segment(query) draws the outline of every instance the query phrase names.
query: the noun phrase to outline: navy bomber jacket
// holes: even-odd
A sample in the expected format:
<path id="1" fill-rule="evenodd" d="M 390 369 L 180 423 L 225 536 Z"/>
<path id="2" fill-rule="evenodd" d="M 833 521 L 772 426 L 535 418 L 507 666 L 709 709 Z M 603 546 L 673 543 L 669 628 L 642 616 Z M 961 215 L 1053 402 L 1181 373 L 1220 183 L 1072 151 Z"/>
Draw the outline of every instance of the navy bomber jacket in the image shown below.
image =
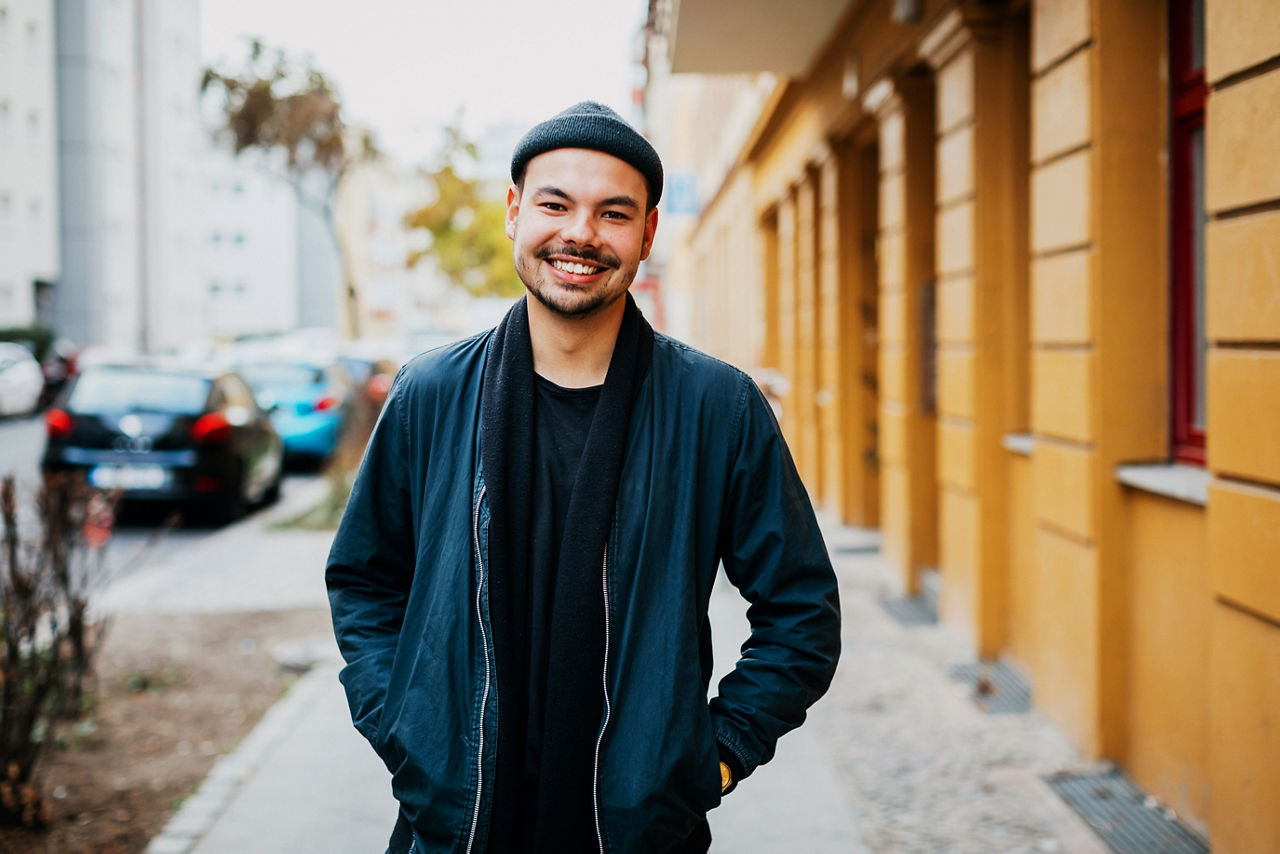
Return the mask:
<path id="1" fill-rule="evenodd" d="M 606 699 L 597 751 L 595 794 L 600 851 L 632 854 L 664 851 L 689 834 L 697 821 L 720 802 L 719 744 L 738 759 L 744 777 L 772 757 L 778 737 L 803 723 L 807 708 L 827 690 L 841 649 L 837 584 L 814 514 L 767 402 L 746 374 L 657 333 L 651 367 L 635 403 L 607 555 L 601 555 L 601 607 L 607 608 Z M 335 631 L 346 665 L 341 674 L 354 722 L 391 771 L 393 790 L 415 832 L 415 852 L 473 854 L 485 851 L 500 712 L 497 702 L 487 577 L 488 505 L 480 465 L 480 436 L 481 383 L 489 332 L 410 360 L 398 375 L 370 440 L 328 560 L 326 575 Z M 707 702 L 712 667 L 708 603 L 719 564 L 747 601 L 751 630 L 735 668 Z"/>

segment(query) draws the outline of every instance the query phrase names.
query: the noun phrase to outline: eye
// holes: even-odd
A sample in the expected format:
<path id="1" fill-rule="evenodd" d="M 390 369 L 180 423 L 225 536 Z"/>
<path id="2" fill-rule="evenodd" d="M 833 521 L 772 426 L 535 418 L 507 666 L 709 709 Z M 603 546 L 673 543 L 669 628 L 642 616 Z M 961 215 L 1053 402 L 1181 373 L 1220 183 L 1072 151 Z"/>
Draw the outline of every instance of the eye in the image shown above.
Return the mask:
<path id="1" fill-rule="evenodd" d="M 621 211 L 612 210 L 604 212 L 603 217 L 621 221 L 625 221 L 630 219 L 629 215 Z"/>
<path id="2" fill-rule="evenodd" d="M 548 201 L 539 203 L 539 207 L 555 212 L 562 212 L 568 209 L 564 205 L 557 202 L 552 202 Z"/>

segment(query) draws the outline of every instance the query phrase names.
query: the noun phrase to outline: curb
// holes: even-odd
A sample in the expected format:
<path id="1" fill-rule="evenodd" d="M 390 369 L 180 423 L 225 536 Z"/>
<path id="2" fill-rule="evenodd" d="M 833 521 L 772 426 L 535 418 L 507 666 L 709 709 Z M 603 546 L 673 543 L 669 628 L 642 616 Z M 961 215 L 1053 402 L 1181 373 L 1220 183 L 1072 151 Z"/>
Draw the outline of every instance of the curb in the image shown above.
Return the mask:
<path id="1" fill-rule="evenodd" d="M 286 735 L 294 729 L 297 722 L 314 706 L 316 698 L 336 681 L 337 663 L 322 661 L 296 682 L 281 699 L 269 708 L 255 727 L 233 751 L 216 762 L 198 789 L 169 821 L 162 832 L 152 840 L 144 854 L 189 854 L 224 812 L 240 789 L 267 761 Z"/>

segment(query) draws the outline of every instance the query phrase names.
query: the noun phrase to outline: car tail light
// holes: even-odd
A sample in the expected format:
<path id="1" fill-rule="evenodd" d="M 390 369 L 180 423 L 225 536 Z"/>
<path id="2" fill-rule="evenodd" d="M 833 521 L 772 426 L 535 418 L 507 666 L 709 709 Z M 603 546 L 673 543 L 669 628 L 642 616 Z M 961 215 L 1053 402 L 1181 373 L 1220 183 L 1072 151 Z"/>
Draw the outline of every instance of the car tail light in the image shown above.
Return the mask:
<path id="1" fill-rule="evenodd" d="M 222 488 L 222 483 L 221 479 L 215 476 L 197 476 L 194 481 L 194 488 L 196 492 L 203 493 L 214 493 L 219 492 Z"/>
<path id="2" fill-rule="evenodd" d="M 372 400 L 376 402 L 382 402 L 387 397 L 392 383 L 392 378 L 387 374 L 381 373 L 375 375 L 369 379 L 366 387 L 368 396 Z"/>
<path id="3" fill-rule="evenodd" d="M 189 430 L 193 439 L 198 442 L 226 442 L 230 437 L 232 425 L 222 412 L 215 412 L 203 415 L 194 422 Z"/>
<path id="4" fill-rule="evenodd" d="M 49 438 L 61 438 L 69 435 L 72 430 L 73 424 L 71 416 L 63 410 L 55 409 L 48 409 L 45 414 L 47 434 Z"/>
<path id="5" fill-rule="evenodd" d="M 317 400 L 313 405 L 313 409 L 317 411 L 323 411 L 335 408 L 339 406 L 339 401 L 337 397 L 332 395 L 326 395 Z"/>

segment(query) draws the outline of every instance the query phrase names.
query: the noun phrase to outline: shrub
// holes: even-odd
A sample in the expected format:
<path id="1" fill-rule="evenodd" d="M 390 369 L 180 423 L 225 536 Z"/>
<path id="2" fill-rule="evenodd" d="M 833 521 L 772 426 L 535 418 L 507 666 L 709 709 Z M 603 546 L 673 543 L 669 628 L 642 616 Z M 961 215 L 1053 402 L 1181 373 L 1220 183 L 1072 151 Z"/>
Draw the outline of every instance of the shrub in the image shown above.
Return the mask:
<path id="1" fill-rule="evenodd" d="M 43 749 L 53 741 L 53 729 L 59 718 L 77 710 L 106 624 L 90 615 L 88 598 L 103 578 L 104 547 L 110 535 L 115 503 L 113 497 L 87 487 L 82 480 L 61 476 L 48 478 L 34 499 L 34 514 L 21 514 L 13 476 L 0 480 L 0 620 L 3 648 L 0 652 L 0 825 L 38 826 L 48 821 L 49 809 L 37 786 L 36 772 Z"/>

